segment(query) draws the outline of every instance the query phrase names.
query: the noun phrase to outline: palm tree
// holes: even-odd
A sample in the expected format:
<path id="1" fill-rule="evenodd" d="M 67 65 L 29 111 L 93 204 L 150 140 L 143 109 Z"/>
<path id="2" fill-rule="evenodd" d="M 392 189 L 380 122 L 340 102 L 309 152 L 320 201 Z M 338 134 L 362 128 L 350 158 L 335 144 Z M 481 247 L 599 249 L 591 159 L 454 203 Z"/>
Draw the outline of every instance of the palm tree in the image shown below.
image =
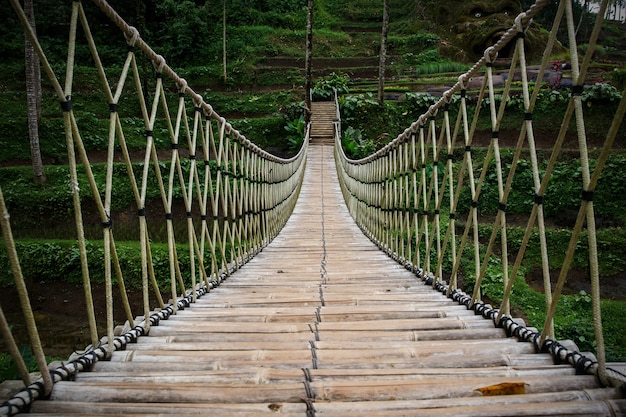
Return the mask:
<path id="1" fill-rule="evenodd" d="M 388 0 L 383 0 L 383 14 L 382 31 L 380 51 L 379 62 L 379 77 L 378 96 L 378 100 L 381 105 L 384 103 L 384 93 L 385 71 L 386 52 L 387 46 L 386 47 L 389 24 L 389 11 Z"/>
<path id="2" fill-rule="evenodd" d="M 305 119 L 308 123 L 310 119 L 311 111 L 311 100 L 312 78 L 312 52 L 313 30 L 313 16 L 314 0 L 308 0 L 308 8 L 306 44 L 305 65 Z"/>
<path id="3" fill-rule="evenodd" d="M 226 0 L 223 0 L 222 20 L 223 28 L 222 26 L 223 31 L 222 36 L 223 34 L 223 77 L 225 83 L 227 80 L 227 60 L 226 51 L 227 53 L 226 44 Z"/>
<path id="4" fill-rule="evenodd" d="M 31 155 L 35 181 L 40 182 L 45 182 L 46 178 L 44 173 L 39 140 L 39 123 L 41 115 L 41 79 L 40 62 L 32 44 L 25 35 L 25 64 L 28 116 L 28 125 Z M 24 0 L 24 12 L 31 26 L 35 32 L 34 6 L 33 0 Z"/>

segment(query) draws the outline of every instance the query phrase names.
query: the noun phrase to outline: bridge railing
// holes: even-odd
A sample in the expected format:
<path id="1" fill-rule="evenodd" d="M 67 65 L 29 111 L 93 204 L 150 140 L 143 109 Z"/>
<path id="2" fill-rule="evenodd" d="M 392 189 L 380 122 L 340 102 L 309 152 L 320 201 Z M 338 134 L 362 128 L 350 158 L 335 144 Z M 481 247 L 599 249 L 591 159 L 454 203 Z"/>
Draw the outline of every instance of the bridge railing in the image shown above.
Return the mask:
<path id="1" fill-rule="evenodd" d="M 88 18 L 80 2 L 73 2 L 65 80 L 63 84 L 54 72 L 18 1 L 10 1 L 36 51 L 59 101 L 64 123 L 70 182 L 85 293 L 91 343 L 83 355 L 50 374 L 46 370 L 45 360 L 33 318 L 10 227 L 8 212 L 0 190 L 0 210 L 2 214 L 2 228 L 25 315 L 31 341 L 44 381 L 33 385 L 2 313 L 0 327 L 28 388 L 21 395 L 22 399 L 48 395 L 53 383 L 108 357 L 136 337 L 149 331 L 151 325 L 196 301 L 196 297 L 209 291 L 261 250 L 278 234 L 293 210 L 302 182 L 308 146 L 308 130 L 302 147 L 297 155 L 289 159 L 278 158 L 256 146 L 222 117 L 141 38 L 137 30 L 129 25 L 103 0 L 93 1 L 126 36 L 128 54 L 119 58 L 123 68 L 118 79 L 110 80 L 99 56 L 98 49 L 89 29 Z M 73 95 L 75 89 L 73 73 L 77 32 L 82 28 L 101 82 L 102 102 L 110 111 L 105 184 L 95 180 L 89 154 L 82 139 L 82 124 L 74 115 L 73 106 L 79 104 Z M 141 252 L 143 305 L 137 319 L 126 295 L 125 272 L 120 264 L 110 212 L 114 204 L 113 175 L 116 148 L 120 150 L 132 194 L 128 197 L 137 209 L 139 251 Z M 103 257 L 106 304 L 106 338 L 98 334 L 91 288 L 90 263 L 84 234 L 80 190 L 81 186 L 89 187 L 102 224 Z M 149 194 L 162 201 L 168 248 L 169 278 L 156 280 L 146 208 Z M 127 144 L 128 128 L 137 125 L 145 127 L 145 147 L 139 162 L 133 160 Z M 125 327 L 115 326 L 113 313 L 114 281 L 118 284 L 127 322 Z M 138 54 L 142 54 L 153 64 L 155 78 L 144 84 L 138 65 Z M 176 199 L 185 207 L 182 215 L 187 231 L 176 235 L 174 225 Z M 171 143 L 171 149 L 165 157 L 155 149 L 156 139 Z M 137 101 L 141 110 L 138 117 L 120 103 Z M 79 184 L 77 172 L 84 168 L 89 184 Z M 178 260 L 184 256 L 189 258 L 188 269 L 183 271 Z M 161 288 L 157 282 L 166 281 L 168 289 Z M 150 91 L 144 91 L 144 85 L 153 85 Z M 164 300 L 163 295 L 168 293 L 170 300 Z"/>
<path id="2" fill-rule="evenodd" d="M 351 214 L 365 233 L 389 255 L 422 277 L 425 281 L 483 315 L 522 339 L 534 343 L 538 351 L 550 351 L 563 362 L 568 362 L 580 369 L 597 374 L 604 384 L 622 385 L 625 377 L 606 368 L 600 305 L 600 286 L 593 200 L 593 193 L 624 116 L 625 99 L 623 94 L 594 170 L 590 169 L 582 107 L 581 94 L 604 13 L 600 12 L 588 45 L 587 53 L 579 62 L 570 1 L 562 1 L 546 46 L 539 74 L 532 89 L 528 81 L 524 34 L 533 17 L 546 5 L 547 1 L 538 1 L 527 11 L 517 16 L 515 23 L 496 44 L 486 50 L 483 57 L 450 88 L 443 96 L 392 142 L 372 155 L 360 160 L 350 160 L 341 147 L 341 128 L 337 123 L 336 156 L 342 190 Z M 578 214 L 555 287 L 551 283 L 542 201 L 573 116 L 575 120 L 582 174 L 582 197 Z M 554 340 L 554 317 L 585 219 L 588 238 L 591 292 L 597 360 L 570 351 Z M 573 85 L 570 100 L 546 170 L 540 174 L 534 135 L 532 114 L 555 41 L 556 32 L 564 15 L 570 37 Z M 546 318 L 540 334 L 521 325 L 510 316 L 511 292 L 531 236 L 538 231 L 540 238 L 542 271 L 544 282 Z M 517 165 L 523 149 L 528 152 L 532 168 L 535 197 L 518 253 L 510 252 L 507 237 L 506 207 Z M 516 70 L 521 74 L 524 115 L 508 176 L 502 162 L 498 134 Z M 477 208 L 487 173 L 495 168 L 499 198 L 497 214 L 486 248 L 480 242 Z M 481 300 L 481 285 L 486 276 L 491 256 L 495 254 L 501 259 L 502 305 L 496 310 Z M 481 169 L 477 169 L 472 147 L 476 122 L 485 100 L 492 128 L 491 140 Z M 514 43 L 515 49 L 499 106 L 495 94 L 493 65 L 499 52 L 510 43 Z M 472 257 L 471 268 L 463 273 L 475 276 L 475 284 L 469 296 L 459 289 L 457 282 L 461 269 L 461 254 Z M 468 113 L 468 83 L 482 76 L 474 117 Z M 471 205 L 463 223 L 457 209 L 462 188 L 470 191 Z M 455 152 L 459 147 L 464 152 L 461 164 L 453 164 Z M 450 119 L 450 105 L 458 105 L 456 122 Z M 452 266 L 444 271 L 444 262 Z M 498 239 L 502 244 L 496 250 Z"/>

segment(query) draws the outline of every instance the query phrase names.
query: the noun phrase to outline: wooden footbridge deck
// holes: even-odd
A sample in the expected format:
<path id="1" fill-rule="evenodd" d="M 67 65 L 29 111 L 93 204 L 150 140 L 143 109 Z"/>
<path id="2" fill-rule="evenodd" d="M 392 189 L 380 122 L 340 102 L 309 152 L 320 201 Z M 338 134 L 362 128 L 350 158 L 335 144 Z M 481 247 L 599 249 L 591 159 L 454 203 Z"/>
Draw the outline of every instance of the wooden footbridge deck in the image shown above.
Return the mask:
<path id="1" fill-rule="evenodd" d="M 122 351 L 115 352 L 111 360 L 98 362 L 92 372 L 79 373 L 74 381 L 56 383 L 49 401 L 36 401 L 31 408 L 32 415 L 178 415 L 245 416 L 268 415 L 295 416 L 461 416 L 548 415 L 611 416 L 626 408 L 614 389 L 602 389 L 594 376 L 578 375 L 570 365 L 555 365 L 549 354 L 535 354 L 532 344 L 517 341 L 485 319 L 439 293 L 377 249 L 354 224 L 344 205 L 336 176 L 332 146 L 311 145 L 305 180 L 294 214 L 278 237 L 249 263 L 213 291 L 198 299 L 196 303 L 150 329 L 150 333 Z"/>

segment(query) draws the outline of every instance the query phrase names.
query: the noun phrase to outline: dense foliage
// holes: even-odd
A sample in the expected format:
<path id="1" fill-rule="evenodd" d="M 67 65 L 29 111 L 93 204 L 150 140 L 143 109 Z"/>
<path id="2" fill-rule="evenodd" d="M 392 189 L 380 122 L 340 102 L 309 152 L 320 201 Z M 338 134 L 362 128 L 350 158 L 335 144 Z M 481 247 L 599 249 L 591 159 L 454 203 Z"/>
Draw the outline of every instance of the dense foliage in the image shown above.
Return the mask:
<path id="1" fill-rule="evenodd" d="M 420 92 L 416 93 L 406 92 L 401 95 L 400 100 L 386 102 L 381 106 L 371 93 L 347 95 L 340 97 L 339 101 L 344 129 L 350 127 L 358 131 L 360 145 L 356 147 L 352 146 L 348 149 L 348 156 L 357 159 L 367 156 L 369 151 L 379 149 L 402 132 L 432 105 L 438 101 L 439 97 Z M 612 85 L 605 83 L 598 83 L 585 89 L 581 97 L 585 106 L 587 133 L 594 143 L 602 143 L 621 97 L 621 93 Z M 539 131 L 552 132 L 560 125 L 561 117 L 570 99 L 569 90 L 553 89 L 546 85 L 540 87 L 534 114 L 534 128 Z M 501 126 L 502 131 L 509 129 L 516 130 L 521 123 L 524 112 L 523 100 L 520 90 L 514 90 L 507 99 L 507 110 Z M 488 108 L 490 99 L 485 99 L 481 104 L 481 114 L 478 120 L 477 131 L 488 131 L 490 127 Z M 459 105 L 459 95 L 452 98 L 450 109 L 450 118 L 454 121 L 457 117 Z M 468 102 L 468 114 L 473 114 L 476 108 L 475 95 L 470 95 Z M 351 131 L 344 135 L 344 144 L 349 143 L 355 134 Z M 503 96 L 497 94 L 498 106 Z"/>

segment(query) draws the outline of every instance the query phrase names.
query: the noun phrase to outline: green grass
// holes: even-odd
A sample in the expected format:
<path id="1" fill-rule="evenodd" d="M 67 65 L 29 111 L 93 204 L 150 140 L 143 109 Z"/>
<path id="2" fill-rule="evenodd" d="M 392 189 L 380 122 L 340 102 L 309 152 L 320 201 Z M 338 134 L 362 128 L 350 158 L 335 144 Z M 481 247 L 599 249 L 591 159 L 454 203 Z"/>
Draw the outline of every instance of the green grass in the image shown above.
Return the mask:
<path id="1" fill-rule="evenodd" d="M 73 284 L 82 284 L 82 277 L 78 245 L 75 240 L 64 240 L 17 239 L 16 244 L 16 251 L 20 257 L 24 278 L 28 281 L 43 283 L 63 282 Z M 125 241 L 117 240 L 116 247 L 126 286 L 131 289 L 142 289 L 141 252 L 138 241 Z M 151 249 L 156 278 L 161 290 L 166 292 L 170 289 L 168 244 L 152 242 Z M 102 240 L 89 240 L 86 246 L 91 282 L 96 283 L 104 283 L 103 246 Z M 0 286 L 13 286 L 13 277 L 9 266 L 4 244 L 0 244 L 0 265 L 2 266 L 0 276 Z M 189 274 L 189 249 L 185 243 L 177 243 L 180 268 L 187 286 L 191 281 Z M 204 264 L 210 267 L 210 258 L 208 254 Z M 118 278 L 114 277 L 115 284 Z"/>
<path id="2" fill-rule="evenodd" d="M 21 380 L 21 376 L 19 372 L 18 368 L 10 354 L 4 353 L 0 353 L 0 383 L 7 380 Z M 21 355 L 29 372 L 39 372 L 39 368 L 36 359 L 33 355 L 30 346 L 25 345 L 20 347 L 19 347 Z M 66 358 L 56 357 L 48 357 L 47 360 L 48 363 L 55 360 L 66 360 Z"/>

